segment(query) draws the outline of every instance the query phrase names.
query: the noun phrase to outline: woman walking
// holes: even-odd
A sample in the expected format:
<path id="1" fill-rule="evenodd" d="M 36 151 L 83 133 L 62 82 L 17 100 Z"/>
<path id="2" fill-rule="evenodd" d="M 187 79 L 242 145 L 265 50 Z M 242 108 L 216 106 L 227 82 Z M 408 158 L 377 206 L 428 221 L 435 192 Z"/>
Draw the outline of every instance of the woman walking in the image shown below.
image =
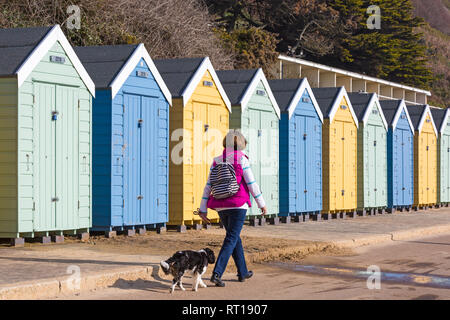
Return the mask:
<path id="1" fill-rule="evenodd" d="M 246 217 L 247 210 L 251 205 L 250 192 L 255 200 L 257 205 L 261 210 L 261 214 L 265 215 L 267 211 L 263 196 L 251 170 L 248 158 L 243 151 L 246 148 L 247 142 L 244 136 L 237 130 L 230 130 L 223 141 L 223 145 L 224 149 L 222 155 L 215 158 L 211 167 L 209 176 L 203 194 L 199 212 L 199 216 L 206 222 L 210 222 L 207 216 L 207 207 L 217 211 L 226 231 L 226 236 L 216 262 L 211 279 L 211 281 L 220 287 L 224 287 L 225 285 L 221 278 L 226 268 L 230 256 L 232 256 L 238 271 L 238 280 L 242 282 L 251 277 L 254 273 L 248 270 L 245 260 L 240 234 Z"/>

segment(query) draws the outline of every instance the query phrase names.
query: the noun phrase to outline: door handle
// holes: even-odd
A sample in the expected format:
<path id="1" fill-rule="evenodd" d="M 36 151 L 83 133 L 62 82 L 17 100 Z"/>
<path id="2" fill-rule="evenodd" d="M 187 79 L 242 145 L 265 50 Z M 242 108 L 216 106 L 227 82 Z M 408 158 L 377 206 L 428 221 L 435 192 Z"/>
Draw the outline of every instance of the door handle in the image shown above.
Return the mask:
<path id="1" fill-rule="evenodd" d="M 55 202 L 59 201 L 59 198 L 58 197 L 54 197 L 50 200 L 53 202 Z"/>
<path id="2" fill-rule="evenodd" d="M 52 115 L 51 119 L 52 121 L 56 121 L 58 117 L 59 113 L 58 111 L 52 111 Z"/>
<path id="3" fill-rule="evenodd" d="M 209 125 L 207 124 L 205 124 L 204 127 L 205 132 L 207 132 L 209 128 Z"/>
<path id="4" fill-rule="evenodd" d="M 138 119 L 138 127 L 141 128 L 144 121 L 143 119 Z"/>
<path id="5" fill-rule="evenodd" d="M 262 135 L 262 130 L 260 129 L 258 129 L 258 137 L 261 137 Z"/>
<path id="6" fill-rule="evenodd" d="M 141 195 L 137 196 L 138 201 L 139 200 L 142 200 L 144 198 L 142 197 L 144 196 Z"/>

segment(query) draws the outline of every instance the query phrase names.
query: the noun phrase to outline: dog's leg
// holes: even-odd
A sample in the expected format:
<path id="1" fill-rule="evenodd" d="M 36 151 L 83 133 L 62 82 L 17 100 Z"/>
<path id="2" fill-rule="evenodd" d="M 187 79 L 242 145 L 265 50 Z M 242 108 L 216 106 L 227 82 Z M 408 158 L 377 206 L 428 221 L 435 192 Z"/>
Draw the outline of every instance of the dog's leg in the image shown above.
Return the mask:
<path id="1" fill-rule="evenodd" d="M 200 275 L 197 273 L 195 273 L 195 278 L 193 287 L 193 291 L 198 291 L 198 286 L 201 280 Z"/>
<path id="2" fill-rule="evenodd" d="M 182 284 L 182 278 L 184 277 L 180 277 L 178 283 L 179 286 L 182 291 L 185 291 L 185 289 Z"/>
<path id="3" fill-rule="evenodd" d="M 176 284 L 178 283 L 178 281 L 175 277 L 173 280 L 173 281 L 170 291 L 171 294 L 174 292 Z"/>
<path id="4" fill-rule="evenodd" d="M 201 287 L 206 288 L 207 288 L 207 286 L 203 281 L 201 277 L 201 275 L 199 275 L 199 282 Z"/>

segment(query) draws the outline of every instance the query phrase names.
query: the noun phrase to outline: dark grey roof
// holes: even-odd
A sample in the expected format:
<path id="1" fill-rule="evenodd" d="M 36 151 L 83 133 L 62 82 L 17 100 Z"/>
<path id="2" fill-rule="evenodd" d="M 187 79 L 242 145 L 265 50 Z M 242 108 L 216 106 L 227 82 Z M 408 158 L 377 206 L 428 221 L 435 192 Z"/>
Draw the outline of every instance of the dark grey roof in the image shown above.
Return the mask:
<path id="1" fill-rule="evenodd" d="M 106 46 L 74 47 L 76 53 L 94 82 L 97 89 L 102 88 L 108 88 L 120 71 L 123 66 L 128 60 L 138 45 L 110 45 Z"/>
<path id="2" fill-rule="evenodd" d="M 286 111 L 289 106 L 291 101 L 295 95 L 300 86 L 304 79 L 279 79 L 275 80 L 269 80 L 268 82 L 270 87 L 279 106 L 281 111 Z"/>
<path id="3" fill-rule="evenodd" d="M 315 97 L 324 116 L 324 118 L 328 118 L 329 114 L 338 94 L 340 91 L 342 87 L 331 87 L 329 88 L 313 88 L 312 90 Z"/>
<path id="4" fill-rule="evenodd" d="M 399 107 L 402 100 L 380 100 L 380 105 L 383 111 L 383 113 L 388 124 L 388 126 L 391 126 L 394 119 L 396 113 Z"/>
<path id="5" fill-rule="evenodd" d="M 426 105 L 407 105 L 407 109 L 413 125 L 416 131 L 420 122 L 420 120 L 424 111 L 425 111 Z"/>
<path id="6" fill-rule="evenodd" d="M 33 50 L 53 27 L 35 27 L 31 28 L 0 29 L 0 76 L 7 76 L 14 75 L 17 70 L 31 53 Z"/>
<path id="7" fill-rule="evenodd" d="M 192 58 L 170 59 L 154 60 L 156 67 L 161 75 L 163 79 L 170 91 L 173 97 L 181 97 L 183 91 L 188 84 L 190 79 L 192 78 L 195 72 L 205 58 Z"/>
<path id="8" fill-rule="evenodd" d="M 251 69 L 249 70 L 224 70 L 216 72 L 225 91 L 232 105 L 238 105 L 240 102 L 247 88 L 250 84 L 259 69 Z"/>
<path id="9" fill-rule="evenodd" d="M 446 114 L 446 109 L 438 108 L 431 108 L 430 107 L 433 118 L 434 121 L 438 131 L 439 131 L 441 127 L 444 120 L 445 112 Z"/>
<path id="10" fill-rule="evenodd" d="M 366 110 L 370 101 L 374 95 L 374 93 L 367 93 L 351 92 L 353 93 L 348 93 L 349 98 L 355 113 L 359 121 L 362 121 L 363 118 Z"/>

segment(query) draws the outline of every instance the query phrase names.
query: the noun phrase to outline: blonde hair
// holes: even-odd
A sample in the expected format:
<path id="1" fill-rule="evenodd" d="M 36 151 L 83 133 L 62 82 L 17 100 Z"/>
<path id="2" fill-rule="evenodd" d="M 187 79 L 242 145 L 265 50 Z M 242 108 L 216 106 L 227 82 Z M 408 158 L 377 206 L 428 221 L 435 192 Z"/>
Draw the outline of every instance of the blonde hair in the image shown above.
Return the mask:
<path id="1" fill-rule="evenodd" d="M 231 129 L 227 134 L 223 140 L 223 147 L 228 149 L 232 149 L 241 151 L 245 149 L 247 144 L 247 141 L 242 133 L 237 129 Z"/>

